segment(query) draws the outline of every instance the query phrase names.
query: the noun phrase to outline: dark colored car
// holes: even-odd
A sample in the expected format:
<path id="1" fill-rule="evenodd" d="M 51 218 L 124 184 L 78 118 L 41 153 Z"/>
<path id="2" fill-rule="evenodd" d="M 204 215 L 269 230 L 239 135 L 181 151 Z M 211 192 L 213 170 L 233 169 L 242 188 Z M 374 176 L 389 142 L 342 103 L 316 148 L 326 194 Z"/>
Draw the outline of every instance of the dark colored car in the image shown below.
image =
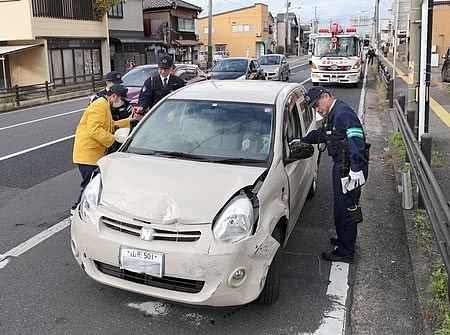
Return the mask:
<path id="1" fill-rule="evenodd" d="M 449 48 L 444 56 L 443 54 L 442 57 L 444 60 L 444 62 L 442 66 L 441 74 L 441 78 L 442 82 L 445 82 L 450 81 L 450 63 L 449 65 L 450 59 L 449 61 L 450 53 L 450 48 Z"/>
<path id="2" fill-rule="evenodd" d="M 209 73 L 209 77 L 212 79 L 221 80 L 231 79 L 248 80 L 266 80 L 264 70 L 260 66 L 257 60 L 252 58 L 238 57 L 232 57 L 230 58 L 226 58 L 219 61 L 214 65 Z"/>
<path id="3" fill-rule="evenodd" d="M 136 104 L 138 100 L 140 91 L 145 81 L 150 77 L 158 74 L 158 64 L 150 64 L 148 65 L 137 66 L 128 72 L 122 77 L 123 83 L 128 89 L 128 97 L 132 105 Z M 190 84 L 201 81 L 206 80 L 207 76 L 197 65 L 187 64 L 176 64 L 176 70 L 175 74 L 186 82 L 186 84 Z"/>

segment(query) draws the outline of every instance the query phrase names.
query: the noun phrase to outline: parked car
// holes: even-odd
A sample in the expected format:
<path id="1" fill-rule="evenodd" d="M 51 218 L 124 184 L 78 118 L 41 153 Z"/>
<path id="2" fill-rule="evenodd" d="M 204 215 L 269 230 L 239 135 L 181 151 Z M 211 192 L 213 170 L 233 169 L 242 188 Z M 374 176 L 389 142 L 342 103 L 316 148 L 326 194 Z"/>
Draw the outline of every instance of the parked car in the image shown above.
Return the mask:
<path id="1" fill-rule="evenodd" d="M 277 299 L 280 287 L 282 249 L 297 222 L 306 198 L 316 191 L 319 152 L 316 147 L 301 142 L 302 135 L 316 127 L 313 111 L 306 106 L 303 86 L 297 83 L 233 81 L 204 81 L 173 92 L 158 103 L 144 118 L 128 137 L 128 129 L 117 130 L 115 135 L 123 144 L 119 151 L 104 157 L 98 163 L 99 169 L 85 189 L 80 203 L 72 218 L 71 231 L 71 248 L 76 260 L 89 277 L 104 284 L 157 298 L 195 305 L 220 306 L 242 305 L 257 299 L 263 303 L 272 303 Z"/>
<path id="2" fill-rule="evenodd" d="M 228 51 L 218 51 L 213 54 L 213 63 L 215 63 L 221 60 L 229 57 L 229 55 Z"/>
<path id="3" fill-rule="evenodd" d="M 450 59 L 449 61 L 450 53 L 450 47 L 445 54 L 441 56 L 444 60 L 444 62 L 442 66 L 441 74 L 441 78 L 442 82 L 445 82 L 450 81 L 450 64 L 449 66 Z"/>
<path id="4" fill-rule="evenodd" d="M 260 66 L 257 60 L 253 58 L 237 57 L 231 57 L 222 60 L 216 63 L 208 74 L 211 79 L 215 79 L 219 80 L 228 79 L 253 80 L 265 80 L 265 75 L 264 71 Z"/>
<path id="5" fill-rule="evenodd" d="M 128 72 L 122 77 L 123 83 L 128 89 L 128 97 L 130 100 L 132 105 L 136 104 L 138 101 L 140 91 L 144 83 L 148 78 L 157 74 L 158 72 L 158 64 L 150 64 L 148 65 L 137 66 Z M 187 85 L 190 84 L 207 79 L 207 74 L 200 69 L 197 65 L 187 64 L 176 64 L 176 70 L 175 74 L 185 81 Z"/>
<path id="6" fill-rule="evenodd" d="M 264 71 L 266 75 L 266 79 L 271 80 L 289 81 L 290 69 L 289 65 L 285 56 L 281 54 L 269 54 L 267 55 L 263 55 L 258 58 L 258 61 L 261 67 Z"/>

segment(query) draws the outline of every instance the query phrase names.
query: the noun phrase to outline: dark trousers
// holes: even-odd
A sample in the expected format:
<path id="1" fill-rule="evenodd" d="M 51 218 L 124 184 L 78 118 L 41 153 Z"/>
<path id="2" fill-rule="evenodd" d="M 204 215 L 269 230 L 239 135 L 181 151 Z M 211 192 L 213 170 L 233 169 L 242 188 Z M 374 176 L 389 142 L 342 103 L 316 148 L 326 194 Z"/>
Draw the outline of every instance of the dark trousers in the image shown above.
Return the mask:
<path id="1" fill-rule="evenodd" d="M 88 183 L 90 182 L 92 174 L 97 168 L 97 167 L 98 166 L 94 165 L 77 164 L 82 178 L 82 181 L 80 185 L 81 189 L 81 190 L 80 194 L 76 203 L 76 205 L 80 203 L 82 195 L 83 192 Z"/>
<path id="2" fill-rule="evenodd" d="M 373 59 L 374 57 L 373 56 L 369 56 L 368 63 L 370 65 L 374 64 L 373 63 Z"/>
<path id="3" fill-rule="evenodd" d="M 351 191 L 343 195 L 341 183 L 341 163 L 334 163 L 332 173 L 334 200 L 334 218 L 336 233 L 337 233 L 338 243 L 337 253 L 344 256 L 349 255 L 353 255 L 355 251 L 355 245 L 357 234 L 357 224 L 354 222 L 347 209 L 353 206 L 359 199 L 360 189 Z M 364 169 L 364 174 L 367 180 L 367 169 Z"/>

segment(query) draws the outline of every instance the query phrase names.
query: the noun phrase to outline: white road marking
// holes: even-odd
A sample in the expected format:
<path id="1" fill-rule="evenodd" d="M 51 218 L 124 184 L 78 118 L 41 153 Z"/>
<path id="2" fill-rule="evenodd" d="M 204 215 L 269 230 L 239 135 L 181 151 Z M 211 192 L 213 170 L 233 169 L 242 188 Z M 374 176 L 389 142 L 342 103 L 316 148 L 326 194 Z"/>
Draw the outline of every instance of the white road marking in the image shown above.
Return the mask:
<path id="1" fill-rule="evenodd" d="M 346 322 L 346 303 L 349 286 L 348 285 L 348 280 L 349 264 L 340 262 L 333 262 L 331 267 L 329 280 L 330 282 L 327 291 L 327 295 L 332 301 L 332 308 L 325 316 L 319 328 L 312 334 L 317 335 L 341 335 L 345 334 Z"/>
<path id="2" fill-rule="evenodd" d="M 311 80 L 311 78 L 309 78 L 305 80 L 300 83 L 301 85 L 302 83 L 302 85 Z"/>
<path id="3" fill-rule="evenodd" d="M 363 81 L 360 98 L 359 106 L 357 115 L 360 120 L 362 124 L 364 124 L 365 110 L 365 100 L 367 89 L 367 75 L 369 66 L 370 65 L 366 64 L 365 68 Z"/>
<path id="4" fill-rule="evenodd" d="M 25 125 L 43 121 L 67 115 L 80 112 L 85 110 L 83 109 L 78 109 L 80 110 L 76 110 L 63 113 L 46 117 L 29 121 L 24 122 L 8 126 L 2 127 L 1 126 L 0 131 L 9 129 Z"/>
<path id="5" fill-rule="evenodd" d="M 303 63 L 301 64 L 296 66 L 290 67 L 291 70 L 304 66 L 309 64 L 309 62 L 305 62 L 307 63 Z"/>
<path id="6" fill-rule="evenodd" d="M 85 96 L 83 97 L 66 100 L 49 103 L 41 105 L 33 106 L 7 112 L 2 112 L 1 111 L 0 116 L 2 116 L 15 113 L 25 112 L 34 109 L 46 107 L 50 107 L 56 105 L 67 103 L 75 102 L 79 100 L 86 100 L 88 104 L 89 100 L 90 102 L 89 96 Z"/>
<path id="7" fill-rule="evenodd" d="M 14 153 L 4 156 L 0 157 L 0 161 L 3 161 L 20 155 L 33 151 L 37 150 L 41 148 L 49 146 L 57 143 L 62 142 L 75 137 L 75 135 L 72 135 L 62 138 L 46 143 L 30 148 Z"/>
<path id="8" fill-rule="evenodd" d="M 0 254 L 0 269 L 4 268 L 9 261 L 9 257 L 18 257 L 24 253 L 47 239 L 70 225 L 70 218 L 67 218 L 34 236 L 28 240 L 8 251 L 4 254 Z"/>

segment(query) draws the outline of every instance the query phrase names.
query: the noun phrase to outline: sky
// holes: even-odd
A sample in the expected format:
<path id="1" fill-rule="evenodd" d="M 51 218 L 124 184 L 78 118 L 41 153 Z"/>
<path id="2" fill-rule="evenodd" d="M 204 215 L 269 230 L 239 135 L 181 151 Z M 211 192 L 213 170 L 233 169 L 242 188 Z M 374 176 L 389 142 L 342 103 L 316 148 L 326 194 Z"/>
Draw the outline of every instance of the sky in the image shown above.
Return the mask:
<path id="1" fill-rule="evenodd" d="M 301 24 L 309 24 L 314 17 L 314 7 L 317 6 L 317 10 L 319 21 L 319 27 L 329 27 L 330 17 L 333 22 L 339 21 L 340 25 L 348 26 L 348 21 L 350 17 L 360 15 L 373 17 L 374 13 L 374 0 L 290 0 L 291 4 L 290 11 L 295 13 L 301 17 Z M 261 2 L 267 4 L 271 13 L 274 16 L 285 11 L 286 0 L 213 0 L 213 13 L 254 5 L 255 2 Z M 391 6 L 392 0 L 380 0 L 380 18 L 387 18 L 391 15 L 388 11 Z M 208 0 L 184 0 L 190 3 L 197 5 L 203 8 L 200 18 L 208 14 Z"/>

